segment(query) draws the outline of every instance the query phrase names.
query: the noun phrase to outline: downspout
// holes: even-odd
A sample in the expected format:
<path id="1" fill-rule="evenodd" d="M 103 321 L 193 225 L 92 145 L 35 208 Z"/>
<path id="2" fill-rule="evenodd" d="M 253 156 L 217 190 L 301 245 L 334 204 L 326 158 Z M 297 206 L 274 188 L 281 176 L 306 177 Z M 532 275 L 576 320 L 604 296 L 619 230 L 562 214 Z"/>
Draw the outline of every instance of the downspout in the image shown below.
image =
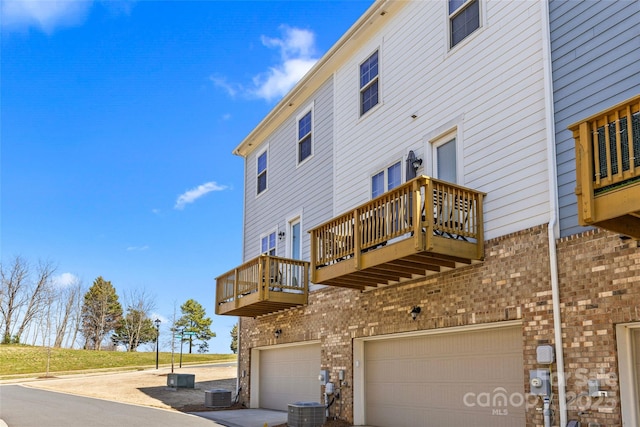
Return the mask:
<path id="1" fill-rule="evenodd" d="M 238 155 L 243 158 L 244 162 L 243 205 L 243 218 L 242 222 L 243 226 L 242 231 L 242 256 L 241 258 L 244 263 L 245 255 L 245 245 L 246 245 L 244 233 L 245 229 L 246 209 L 247 180 L 247 165 L 248 157 L 240 154 L 234 151 L 234 154 Z M 240 357 L 241 355 L 241 339 L 242 321 L 242 317 L 238 316 L 237 339 L 237 365 L 236 398 L 239 402 L 239 393 L 241 389 L 241 381 L 243 377 L 242 374 Z"/>
<path id="2" fill-rule="evenodd" d="M 553 316 L 557 380 L 560 427 L 566 426 L 567 422 L 566 379 L 565 377 L 560 302 L 557 250 L 556 242 L 559 234 L 558 215 L 558 190 L 556 161 L 555 138 L 552 62 L 551 53 L 549 12 L 548 1 L 541 1 L 542 44 L 545 102 L 546 137 L 547 143 L 547 164 L 549 188 L 549 205 L 550 215 L 548 227 L 548 239 Z"/>

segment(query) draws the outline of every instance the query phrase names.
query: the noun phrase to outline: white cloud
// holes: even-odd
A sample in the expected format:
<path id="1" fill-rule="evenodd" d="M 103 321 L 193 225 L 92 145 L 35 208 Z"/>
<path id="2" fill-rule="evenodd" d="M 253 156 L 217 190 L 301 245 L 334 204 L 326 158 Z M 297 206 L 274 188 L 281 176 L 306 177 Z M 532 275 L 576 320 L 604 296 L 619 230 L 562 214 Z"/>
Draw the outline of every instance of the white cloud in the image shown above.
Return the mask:
<path id="1" fill-rule="evenodd" d="M 55 286 L 62 288 L 68 287 L 76 284 L 80 282 L 80 279 L 72 273 L 65 272 L 57 276 L 53 277 L 53 282 Z"/>
<path id="2" fill-rule="evenodd" d="M 282 97 L 305 75 L 318 60 L 315 56 L 315 35 L 312 31 L 281 25 L 280 29 L 282 33 L 282 38 L 270 38 L 262 35 L 262 44 L 267 47 L 280 49 L 281 62 L 275 66 L 270 67 L 269 70 L 254 77 L 253 80 L 254 88 L 251 92 L 255 95 L 268 101 Z"/>
<path id="3" fill-rule="evenodd" d="M 228 188 L 227 186 L 219 185 L 215 182 L 211 181 L 189 190 L 185 192 L 178 197 L 176 202 L 174 208 L 180 210 L 184 209 L 185 205 L 195 202 L 198 199 L 213 191 L 222 191 Z"/>
<path id="4" fill-rule="evenodd" d="M 22 30 L 34 26 L 39 28 L 44 32 L 48 34 L 53 33 L 55 29 L 59 27 L 78 25 L 83 23 L 93 3 L 91 0 L 3 0 L 1 8 L 2 20 L 2 26 L 9 29 Z"/>
<path id="5" fill-rule="evenodd" d="M 149 249 L 149 246 L 147 245 L 143 245 L 145 246 L 130 246 L 125 249 L 128 251 L 145 251 Z"/>
<path id="6" fill-rule="evenodd" d="M 285 95 L 311 68 L 318 61 L 315 45 L 315 35 L 312 31 L 283 25 L 279 28 L 282 34 L 281 38 L 273 38 L 265 36 L 261 37 L 262 44 L 268 48 L 279 50 L 280 60 L 276 65 L 270 66 L 268 70 L 253 77 L 251 85 L 245 86 L 238 83 L 229 82 L 225 77 L 214 75 L 210 77 L 214 85 L 226 91 L 229 96 L 234 97 L 240 94 L 250 97 L 255 97 L 271 101 Z"/>

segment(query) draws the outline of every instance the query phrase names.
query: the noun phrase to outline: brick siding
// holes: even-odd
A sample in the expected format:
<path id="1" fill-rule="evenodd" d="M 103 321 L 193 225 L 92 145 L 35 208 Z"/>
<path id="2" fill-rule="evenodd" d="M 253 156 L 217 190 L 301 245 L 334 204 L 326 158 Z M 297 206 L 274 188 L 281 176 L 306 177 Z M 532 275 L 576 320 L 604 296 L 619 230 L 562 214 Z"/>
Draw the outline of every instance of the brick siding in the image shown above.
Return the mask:
<path id="1" fill-rule="evenodd" d="M 423 278 L 365 292 L 328 287 L 312 293 L 307 306 L 259 317 L 242 319 L 239 359 L 239 369 L 247 374 L 241 378 L 241 399 L 248 407 L 251 379 L 250 364 L 250 348 L 314 340 L 321 341 L 321 369 L 329 369 L 332 382 L 337 382 L 339 369 L 345 370 L 347 383 L 353 384 L 353 339 L 406 332 L 516 320 L 522 320 L 524 390 L 528 392 L 529 370 L 542 367 L 536 362 L 536 347 L 542 344 L 554 344 L 553 318 L 547 226 L 542 225 L 485 242 L 485 260 L 481 263 Z M 640 321 L 640 250 L 634 240 L 621 240 L 618 235 L 601 231 L 590 231 L 583 234 L 562 239 L 557 242 L 558 265 L 568 394 L 586 392 L 586 386 L 575 373 L 605 379 L 617 375 L 615 325 L 621 322 Z M 583 425 L 590 421 L 606 425 L 620 425 L 619 390 L 616 381 L 608 380 L 605 389 L 611 393 L 609 401 L 594 408 L 577 408 L 575 403 L 586 404 L 584 399 L 577 399 L 570 408 L 569 419 L 576 418 L 578 409 L 589 411 L 582 417 Z M 342 391 L 341 419 L 353 420 L 353 390 L 349 386 Z M 530 409 L 526 413 L 527 426 L 543 426 L 542 412 Z M 415 322 L 409 315 L 411 308 L 417 305 L 423 310 Z M 281 328 L 282 334 L 277 340 L 272 332 Z"/>

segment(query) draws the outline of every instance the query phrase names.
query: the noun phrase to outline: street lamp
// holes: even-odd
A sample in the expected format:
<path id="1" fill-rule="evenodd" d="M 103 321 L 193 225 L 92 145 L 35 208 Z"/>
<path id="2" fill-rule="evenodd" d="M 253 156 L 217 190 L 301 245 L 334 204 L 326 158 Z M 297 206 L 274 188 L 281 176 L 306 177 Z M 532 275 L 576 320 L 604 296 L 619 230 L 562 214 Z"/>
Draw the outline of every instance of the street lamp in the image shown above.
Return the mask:
<path id="1" fill-rule="evenodd" d="M 184 326 L 180 331 L 180 356 L 179 367 L 182 368 L 182 363 L 183 345 L 183 340 L 185 328 Z"/>
<path id="2" fill-rule="evenodd" d="M 157 318 L 154 322 L 156 326 L 156 370 L 158 369 L 159 355 L 159 329 L 161 321 L 161 320 Z"/>

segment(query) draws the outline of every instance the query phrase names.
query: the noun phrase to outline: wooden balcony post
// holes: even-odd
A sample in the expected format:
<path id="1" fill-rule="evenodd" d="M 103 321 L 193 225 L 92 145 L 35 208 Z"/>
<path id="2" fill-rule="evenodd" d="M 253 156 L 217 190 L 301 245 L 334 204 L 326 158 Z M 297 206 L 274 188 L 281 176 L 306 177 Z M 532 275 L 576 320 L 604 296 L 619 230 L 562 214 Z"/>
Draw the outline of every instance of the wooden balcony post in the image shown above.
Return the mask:
<path id="1" fill-rule="evenodd" d="M 483 207 L 483 202 L 484 194 L 480 192 L 477 196 L 476 222 L 476 228 L 477 250 L 478 250 L 477 255 L 479 260 L 484 260 L 484 230 Z"/>
<path id="2" fill-rule="evenodd" d="M 359 210 L 355 209 L 353 214 L 354 216 L 354 260 L 355 266 L 354 264 L 356 270 L 360 270 L 361 266 L 361 249 L 362 233 L 360 221 L 359 216 Z"/>
<path id="3" fill-rule="evenodd" d="M 318 263 L 318 234 L 315 228 L 309 232 L 311 233 L 310 240 L 310 255 L 311 263 L 313 267 L 311 271 L 311 276 L 312 274 L 311 280 L 314 281 L 315 279 L 315 273 L 316 267 Z M 309 276 L 304 276 L 307 277 Z"/>
<path id="4" fill-rule="evenodd" d="M 258 289 L 258 300 L 264 300 L 265 295 L 264 294 L 265 282 L 269 274 L 269 266 L 267 260 L 268 257 L 264 255 L 261 255 L 258 265 L 258 278 L 257 276 L 258 281 L 257 285 Z"/>
<path id="5" fill-rule="evenodd" d="M 415 179 L 412 186 L 414 204 L 412 208 L 413 210 L 412 214 L 414 219 L 413 224 L 414 246 L 417 251 L 425 250 L 425 243 L 424 241 L 425 237 L 423 231 L 423 224 L 421 207 L 423 202 L 421 196 L 421 179 Z"/>
<path id="6" fill-rule="evenodd" d="M 576 194 L 578 198 L 578 213 L 580 221 L 584 223 L 590 223 L 593 219 L 593 208 L 592 204 L 593 192 L 593 171 L 592 173 L 593 158 L 592 151 L 589 145 L 591 144 L 591 135 L 588 122 L 584 121 L 573 131 L 576 144 Z"/>
<path id="7" fill-rule="evenodd" d="M 237 309 L 239 302 L 239 297 L 238 299 L 239 289 L 239 281 L 240 283 L 239 276 L 239 271 L 236 267 L 236 269 L 234 269 L 234 276 L 233 297 L 234 305 Z"/>
<path id="8" fill-rule="evenodd" d="M 434 219 L 434 191 L 433 180 L 427 177 L 424 183 L 425 191 L 424 189 L 425 199 L 425 224 L 426 228 L 425 239 L 425 250 L 431 250 L 433 247 Z"/>

